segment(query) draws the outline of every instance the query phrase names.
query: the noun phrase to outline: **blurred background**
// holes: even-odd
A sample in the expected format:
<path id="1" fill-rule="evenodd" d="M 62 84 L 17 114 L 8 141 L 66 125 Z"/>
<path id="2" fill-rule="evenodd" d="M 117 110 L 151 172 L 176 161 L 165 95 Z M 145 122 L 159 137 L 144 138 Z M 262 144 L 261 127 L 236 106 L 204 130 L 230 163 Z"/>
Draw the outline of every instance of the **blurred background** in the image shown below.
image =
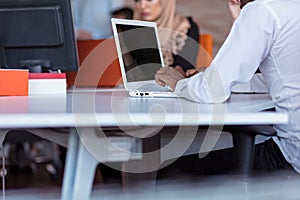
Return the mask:
<path id="1" fill-rule="evenodd" d="M 200 28 L 200 34 L 210 34 L 213 36 L 214 48 L 214 54 L 217 52 L 229 32 L 232 25 L 232 19 L 228 9 L 227 0 L 177 0 L 177 9 L 180 14 L 187 16 L 192 16 Z M 125 0 L 125 4 L 132 7 L 134 0 Z"/>
<path id="2" fill-rule="evenodd" d="M 159 183 L 161 187 L 154 192 L 145 186 L 137 188 L 136 193 L 125 193 L 120 186 L 120 178 L 118 174 L 116 177 L 111 176 L 109 181 L 105 176 L 106 170 L 111 174 L 112 172 L 108 169 L 103 168 L 97 171 L 94 182 L 95 186 L 93 193 L 92 199 L 183 199 L 197 199 L 201 198 L 206 199 L 260 199 L 300 199 L 299 188 L 299 178 L 290 172 L 280 174 L 276 176 L 271 175 L 266 177 L 260 177 L 252 180 L 248 180 L 244 182 L 234 177 L 223 176 L 213 177 L 206 177 L 199 180 L 192 177 L 183 177 L 179 175 L 180 179 Z M 59 199 L 62 180 L 63 170 L 56 172 L 54 167 L 58 165 L 52 159 L 53 156 L 60 157 L 62 163 L 64 163 L 64 149 L 58 147 L 46 141 L 39 141 L 39 138 L 33 138 L 34 144 L 28 148 L 28 137 L 26 144 L 19 140 L 17 144 L 10 144 L 12 148 L 5 153 L 9 163 L 15 162 L 15 166 L 9 170 L 6 177 L 7 199 L 20 199 L 24 200 L 29 199 Z M 177 0 L 177 9 L 180 14 L 187 16 L 192 16 L 200 28 L 200 34 L 211 34 L 213 37 L 213 53 L 216 54 L 228 34 L 233 22 L 231 18 L 227 4 L 227 0 Z M 134 0 L 71 0 L 73 5 L 74 19 L 74 24 L 76 28 L 87 28 L 92 33 L 91 37 L 94 39 L 106 38 L 111 36 L 110 22 L 111 12 L 119 8 L 127 6 L 132 7 Z M 30 158 L 29 166 L 24 164 L 33 152 L 36 157 L 41 158 L 41 154 L 44 160 L 37 161 Z M 53 152 L 39 152 L 41 148 L 45 150 L 46 145 Z M 27 152 L 27 156 L 22 154 Z"/>

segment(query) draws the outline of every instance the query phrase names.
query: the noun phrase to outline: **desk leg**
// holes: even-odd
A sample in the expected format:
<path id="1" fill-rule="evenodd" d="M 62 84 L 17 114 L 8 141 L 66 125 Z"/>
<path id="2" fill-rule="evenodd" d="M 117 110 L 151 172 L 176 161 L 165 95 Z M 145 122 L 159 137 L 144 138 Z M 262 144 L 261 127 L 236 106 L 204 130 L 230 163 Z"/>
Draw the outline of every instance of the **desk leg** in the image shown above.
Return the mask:
<path id="1" fill-rule="evenodd" d="M 3 142 L 6 136 L 9 131 L 10 130 L 0 130 L 0 145 L 2 148 Z"/>
<path id="2" fill-rule="evenodd" d="M 254 154 L 254 146 L 255 134 L 241 132 L 239 133 L 234 133 L 233 136 L 233 140 L 234 148 L 236 156 L 236 166 L 239 174 L 245 177 L 246 178 L 251 175 L 253 170 Z"/>
<path id="3" fill-rule="evenodd" d="M 86 149 L 80 141 L 78 134 L 75 128 L 72 128 L 70 134 L 69 138 L 67 156 L 63 184 L 61 199 L 64 200 L 84 200 L 89 199 L 91 192 L 93 184 L 95 172 L 98 162 Z"/>
<path id="4" fill-rule="evenodd" d="M 74 176 L 76 169 L 76 163 L 78 155 L 78 148 L 80 140 L 79 139 L 77 132 L 75 128 L 71 128 L 70 131 L 68 145 L 66 161 L 63 181 L 61 199 L 63 200 L 67 200 L 72 199 L 73 190 L 74 186 Z"/>
<path id="5" fill-rule="evenodd" d="M 3 155 L 2 153 L 2 159 L 0 160 L 3 160 L 1 171 L 2 183 L 2 198 L 5 199 L 5 178 L 6 174 L 5 163 L 5 158 L 4 151 L 2 151 Z M 3 147 L 4 149 L 3 142 L 6 136 L 9 131 L 10 130 L 0 130 L 0 149 L 1 151 Z"/>
<path id="6" fill-rule="evenodd" d="M 129 161 L 124 163 L 124 171 L 131 171 L 136 169 L 136 171 L 141 171 L 138 173 L 124 173 L 124 178 L 123 182 L 125 190 L 137 189 L 135 188 L 140 187 L 146 186 L 147 190 L 151 189 L 155 189 L 156 183 L 156 181 L 157 171 L 161 163 L 160 162 L 160 135 L 159 133 L 149 138 L 144 138 L 143 141 L 143 153 L 145 153 L 152 152 L 151 156 L 148 156 L 144 154 L 142 159 L 141 160 L 137 160 Z M 157 170 L 152 171 L 148 172 L 143 172 L 143 170 L 147 170 L 148 166 L 156 166 Z"/>
<path id="7" fill-rule="evenodd" d="M 229 129 L 229 130 L 233 135 L 233 139 L 234 147 L 236 152 L 237 160 L 237 167 L 239 174 L 243 175 L 246 177 L 250 176 L 253 172 L 254 161 L 255 139 L 256 135 L 260 134 L 269 137 L 275 136 L 277 134 L 273 127 L 269 125 L 251 125 L 247 126 L 234 126 Z"/>

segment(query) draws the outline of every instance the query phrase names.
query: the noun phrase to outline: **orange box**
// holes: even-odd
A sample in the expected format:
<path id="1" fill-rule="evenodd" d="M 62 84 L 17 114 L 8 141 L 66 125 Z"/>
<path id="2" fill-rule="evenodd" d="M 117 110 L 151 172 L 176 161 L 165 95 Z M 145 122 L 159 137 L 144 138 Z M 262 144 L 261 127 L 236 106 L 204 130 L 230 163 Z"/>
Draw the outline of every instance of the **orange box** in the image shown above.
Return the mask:
<path id="1" fill-rule="evenodd" d="M 28 96 L 28 74 L 29 74 L 28 70 L 19 70 L 1 69 L 0 72 L 0 96 Z"/>

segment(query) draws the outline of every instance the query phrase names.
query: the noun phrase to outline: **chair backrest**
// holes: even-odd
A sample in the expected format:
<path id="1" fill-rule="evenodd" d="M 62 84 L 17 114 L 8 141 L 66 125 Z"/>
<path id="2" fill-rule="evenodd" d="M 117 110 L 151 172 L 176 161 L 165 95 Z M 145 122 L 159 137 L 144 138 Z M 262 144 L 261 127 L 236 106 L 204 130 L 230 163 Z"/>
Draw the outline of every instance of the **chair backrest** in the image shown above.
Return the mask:
<path id="1" fill-rule="evenodd" d="M 113 87 L 120 84 L 122 81 L 120 68 L 115 45 L 113 38 L 108 39 L 94 40 L 77 40 L 78 57 L 80 66 L 78 72 L 67 73 L 68 85 L 69 86 L 75 85 L 77 87 Z"/>
<path id="2" fill-rule="evenodd" d="M 67 79 L 69 87 L 73 85 L 77 87 L 114 87 L 122 83 L 122 79 L 114 39 L 110 38 L 111 39 L 91 40 L 78 40 L 77 43 L 78 55 L 80 67 L 78 72 L 71 72 L 67 73 Z M 196 67 L 208 67 L 211 62 L 213 54 L 213 40 L 211 34 L 199 34 L 200 46 L 199 50 L 196 63 Z"/>
<path id="3" fill-rule="evenodd" d="M 199 49 L 196 62 L 196 68 L 204 67 L 208 67 L 210 64 L 212 60 L 213 54 L 213 38 L 211 34 L 202 34 L 200 35 L 199 36 L 200 45 Z"/>

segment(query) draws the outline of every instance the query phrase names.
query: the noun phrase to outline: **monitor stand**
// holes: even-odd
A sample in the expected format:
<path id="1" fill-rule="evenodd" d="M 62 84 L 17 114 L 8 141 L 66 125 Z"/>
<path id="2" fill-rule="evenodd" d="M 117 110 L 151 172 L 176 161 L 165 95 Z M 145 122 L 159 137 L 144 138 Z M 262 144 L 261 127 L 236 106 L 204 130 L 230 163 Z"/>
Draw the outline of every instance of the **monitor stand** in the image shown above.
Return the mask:
<path id="1" fill-rule="evenodd" d="M 1 46 L 0 44 L 0 68 L 7 69 L 5 55 L 4 46 Z"/>
<path id="2" fill-rule="evenodd" d="M 29 72 L 32 73 L 40 73 L 49 72 L 51 69 L 51 61 L 47 60 L 40 60 L 36 59 L 38 60 L 21 60 L 20 62 L 20 66 L 25 67 L 25 69 L 29 69 Z"/>

